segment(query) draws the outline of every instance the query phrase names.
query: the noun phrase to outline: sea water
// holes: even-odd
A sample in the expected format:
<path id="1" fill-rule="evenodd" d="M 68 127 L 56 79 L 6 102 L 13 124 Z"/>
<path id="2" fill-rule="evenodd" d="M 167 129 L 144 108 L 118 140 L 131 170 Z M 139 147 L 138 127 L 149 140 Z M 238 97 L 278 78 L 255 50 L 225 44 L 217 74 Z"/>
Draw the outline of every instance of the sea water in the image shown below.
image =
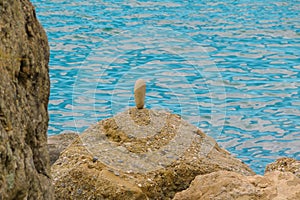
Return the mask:
<path id="1" fill-rule="evenodd" d="M 300 159 L 300 1 L 256 0 L 252 1 L 246 0 L 237 1 L 229 0 L 220 1 L 146 0 L 110 0 L 69 1 L 61 0 L 32 0 L 37 12 L 37 16 L 47 33 L 50 47 L 50 64 L 51 92 L 49 104 L 49 135 L 72 131 L 81 132 L 98 121 L 112 116 L 134 105 L 133 88 L 136 79 L 143 78 L 147 83 L 146 108 L 161 109 L 181 115 L 184 119 L 197 126 L 209 135 L 215 138 L 220 145 L 248 164 L 258 173 L 262 174 L 267 163 L 284 156 Z"/>

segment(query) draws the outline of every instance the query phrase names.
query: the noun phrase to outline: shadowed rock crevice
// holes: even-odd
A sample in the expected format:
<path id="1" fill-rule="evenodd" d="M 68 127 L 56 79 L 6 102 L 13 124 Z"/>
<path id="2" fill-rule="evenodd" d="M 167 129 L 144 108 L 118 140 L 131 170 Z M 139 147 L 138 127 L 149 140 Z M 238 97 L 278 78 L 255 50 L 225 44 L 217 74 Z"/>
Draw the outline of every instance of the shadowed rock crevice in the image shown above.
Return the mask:
<path id="1" fill-rule="evenodd" d="M 51 165 L 55 163 L 55 162 L 59 157 L 61 153 L 62 152 L 76 139 L 80 136 L 76 133 L 72 132 L 69 133 L 64 133 L 56 135 L 52 135 L 48 137 L 48 149 L 50 156 L 50 163 Z"/>

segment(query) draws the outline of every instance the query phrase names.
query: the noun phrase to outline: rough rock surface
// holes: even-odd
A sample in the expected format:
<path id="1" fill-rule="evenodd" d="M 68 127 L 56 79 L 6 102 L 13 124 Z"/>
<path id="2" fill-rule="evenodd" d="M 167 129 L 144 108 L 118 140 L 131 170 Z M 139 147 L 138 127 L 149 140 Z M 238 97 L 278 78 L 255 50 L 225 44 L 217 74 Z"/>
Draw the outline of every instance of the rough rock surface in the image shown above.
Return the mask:
<path id="1" fill-rule="evenodd" d="M 52 165 L 59 157 L 61 152 L 71 144 L 75 139 L 79 137 L 77 133 L 73 132 L 69 132 L 71 133 L 64 133 L 56 135 L 52 135 L 48 137 L 48 143 L 47 141 L 48 147 L 48 149 L 50 157 L 50 164 Z"/>
<path id="2" fill-rule="evenodd" d="M 300 161 L 292 158 L 279 158 L 273 163 L 268 164 L 266 167 L 265 173 L 269 172 L 274 171 L 290 172 L 294 174 L 299 178 L 300 178 Z"/>
<path id="3" fill-rule="evenodd" d="M 258 175 L 252 176 L 244 176 L 235 172 L 223 171 L 219 171 L 204 175 L 197 176 L 188 189 L 176 194 L 173 200 L 193 200 L 197 199 L 206 200 L 245 200 L 295 200 L 300 199 L 300 179 L 291 173 L 289 172 L 281 172 L 277 171 L 268 173 L 263 176 Z"/>
<path id="4" fill-rule="evenodd" d="M 55 194 L 57 199 L 151 199 L 172 199 L 176 192 L 184 190 L 197 175 L 222 170 L 234 171 L 244 175 L 254 175 L 251 169 L 240 161 L 234 158 L 226 151 L 220 148 L 214 140 L 183 120 L 179 116 L 162 111 L 132 108 L 109 119 L 103 120 L 88 129 L 68 147 L 64 150 L 59 158 L 52 166 L 52 174 L 55 187 Z"/>
<path id="5" fill-rule="evenodd" d="M 27 0 L 2 0 L 0 3 L 0 199 L 52 199 L 52 187 L 50 177 L 50 172 L 49 157 L 47 149 L 47 136 L 48 116 L 47 109 L 49 93 L 49 77 L 48 72 L 49 50 L 47 37 L 43 29 L 37 19 L 33 5 Z"/>

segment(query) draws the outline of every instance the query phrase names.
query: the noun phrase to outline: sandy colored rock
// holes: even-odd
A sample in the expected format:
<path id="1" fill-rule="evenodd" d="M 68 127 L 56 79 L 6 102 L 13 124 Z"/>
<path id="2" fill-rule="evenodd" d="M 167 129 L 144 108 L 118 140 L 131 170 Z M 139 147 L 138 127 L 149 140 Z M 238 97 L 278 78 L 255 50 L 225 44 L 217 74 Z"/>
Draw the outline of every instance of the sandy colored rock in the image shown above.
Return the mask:
<path id="1" fill-rule="evenodd" d="M 300 161 L 292 158 L 279 158 L 273 163 L 268 164 L 266 167 L 265 173 L 269 172 L 274 171 L 290 172 L 294 174 L 299 178 L 300 178 Z"/>
<path id="2" fill-rule="evenodd" d="M 50 172 L 49 155 L 47 149 L 47 137 L 48 115 L 47 109 L 50 87 L 48 71 L 49 52 L 49 48 L 46 34 L 37 19 L 33 5 L 27 0 L 2 0 L 0 3 L 0 199 L 6 200 L 15 199 L 52 199 L 53 191 L 50 176 Z"/>
<path id="3" fill-rule="evenodd" d="M 300 179 L 291 173 L 289 172 L 281 172 L 277 171 L 268 173 L 264 176 L 257 175 L 253 176 L 244 176 L 235 172 L 223 171 L 219 171 L 204 175 L 197 176 L 188 189 L 184 191 L 177 193 L 173 199 L 174 200 L 197 200 L 195 199 L 207 200 L 280 200 L 286 199 L 294 200 L 300 199 Z"/>
<path id="4" fill-rule="evenodd" d="M 47 140 L 48 149 L 50 157 L 50 164 L 52 165 L 59 157 L 61 152 L 71 144 L 74 140 L 75 139 L 79 137 L 79 135 L 78 134 L 74 132 L 69 132 L 71 133 L 63 133 L 61 134 L 48 136 L 48 142 Z"/>
<path id="5" fill-rule="evenodd" d="M 166 199 L 172 199 L 176 192 L 186 189 L 190 183 L 197 175 L 222 170 L 234 171 L 246 175 L 253 175 L 254 173 L 251 169 L 239 160 L 234 158 L 226 151 L 219 147 L 217 143 L 194 126 L 189 124 L 180 118 L 180 116 L 162 111 L 132 108 L 109 119 L 103 120 L 87 129 L 82 135 L 63 151 L 59 158 L 52 166 L 53 183 L 55 187 L 55 194 L 57 199 Z"/>
<path id="6" fill-rule="evenodd" d="M 142 109 L 144 106 L 145 101 L 146 85 L 145 81 L 142 79 L 138 79 L 135 84 L 134 89 L 134 94 L 136 106 L 138 109 Z"/>

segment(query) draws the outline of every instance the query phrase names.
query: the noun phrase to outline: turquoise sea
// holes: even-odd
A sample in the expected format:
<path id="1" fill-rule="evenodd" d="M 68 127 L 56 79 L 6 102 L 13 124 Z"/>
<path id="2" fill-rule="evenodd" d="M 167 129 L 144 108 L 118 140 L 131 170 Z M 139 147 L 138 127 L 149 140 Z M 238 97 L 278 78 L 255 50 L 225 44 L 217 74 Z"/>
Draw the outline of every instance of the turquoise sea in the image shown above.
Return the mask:
<path id="1" fill-rule="evenodd" d="M 146 108 L 162 109 L 179 114 L 185 119 L 216 139 L 220 145 L 251 166 L 257 173 L 262 174 L 267 163 L 284 156 L 300 159 L 300 4 L 299 0 L 280 1 L 276 0 L 246 0 L 236 1 L 232 0 L 214 1 L 154 0 L 150 1 L 140 0 L 90 0 L 86 1 L 76 0 L 71 1 L 61 0 L 32 0 L 39 19 L 47 33 L 51 50 L 50 63 L 51 93 L 49 105 L 50 120 L 48 134 L 57 134 L 67 131 L 81 132 L 94 123 L 102 119 L 110 117 L 134 105 L 133 94 L 133 84 L 138 77 L 147 80 Z"/>

